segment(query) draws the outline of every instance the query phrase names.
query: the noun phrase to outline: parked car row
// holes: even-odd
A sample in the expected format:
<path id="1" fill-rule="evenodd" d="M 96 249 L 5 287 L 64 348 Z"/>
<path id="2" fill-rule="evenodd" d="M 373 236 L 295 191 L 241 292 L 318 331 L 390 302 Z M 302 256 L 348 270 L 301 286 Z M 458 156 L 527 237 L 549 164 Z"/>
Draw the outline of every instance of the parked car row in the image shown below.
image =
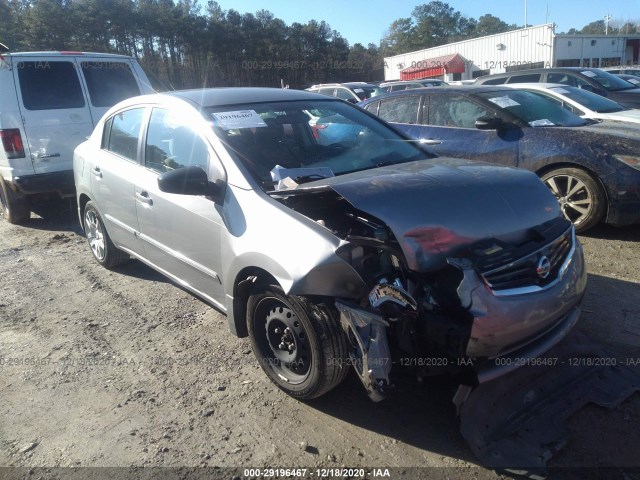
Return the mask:
<path id="1" fill-rule="evenodd" d="M 578 320 L 587 277 L 581 246 L 575 234 L 603 221 L 622 225 L 640 221 L 640 166 L 632 125 L 583 119 L 536 90 L 497 86 L 411 88 L 385 94 L 379 86 L 356 83 L 313 86 L 314 92 L 260 88 L 205 89 L 139 96 L 118 102 L 101 117 L 90 137 L 76 148 L 72 164 L 79 219 L 95 261 L 112 269 L 134 257 L 225 313 L 233 335 L 249 336 L 255 356 L 269 379 L 285 392 L 301 400 L 317 397 L 336 387 L 353 367 L 372 400 L 383 399 L 401 369 L 419 377 L 444 373 L 455 374 L 463 385 L 473 385 L 497 378 L 557 344 Z"/>

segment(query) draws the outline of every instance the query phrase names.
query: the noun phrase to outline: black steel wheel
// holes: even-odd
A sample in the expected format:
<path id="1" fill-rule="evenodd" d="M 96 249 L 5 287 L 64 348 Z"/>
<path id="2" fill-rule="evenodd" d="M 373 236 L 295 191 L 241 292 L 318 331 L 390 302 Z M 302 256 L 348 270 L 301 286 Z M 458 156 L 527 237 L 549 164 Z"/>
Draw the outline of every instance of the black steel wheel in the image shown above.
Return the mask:
<path id="1" fill-rule="evenodd" d="M 573 223 L 577 232 L 584 232 L 602 221 L 606 211 L 606 196 L 598 181 L 583 170 L 576 168 L 561 168 L 549 172 L 542 176 L 542 180 L 558 200 L 563 215 Z"/>
<path id="2" fill-rule="evenodd" d="M 270 379 L 280 388 L 291 396 L 301 399 L 310 399 L 320 396 L 333 388 L 343 380 L 347 373 L 347 345 L 346 336 L 340 327 L 339 322 L 326 306 L 314 304 L 302 297 L 285 295 L 278 287 L 270 287 L 264 291 L 251 295 L 248 302 L 247 317 L 247 324 L 253 350 L 261 366 Z"/>

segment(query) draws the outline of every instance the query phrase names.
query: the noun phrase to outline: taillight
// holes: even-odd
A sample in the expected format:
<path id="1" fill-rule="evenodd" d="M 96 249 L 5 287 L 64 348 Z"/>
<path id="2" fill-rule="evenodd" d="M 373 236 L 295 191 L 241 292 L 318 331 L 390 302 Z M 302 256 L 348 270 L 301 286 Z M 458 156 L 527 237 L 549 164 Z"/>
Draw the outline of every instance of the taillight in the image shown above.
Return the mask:
<path id="1" fill-rule="evenodd" d="M 0 135 L 2 142 L 3 147 L 8 159 L 17 158 L 24 158 L 25 156 L 24 148 L 19 129 L 0 129 Z"/>

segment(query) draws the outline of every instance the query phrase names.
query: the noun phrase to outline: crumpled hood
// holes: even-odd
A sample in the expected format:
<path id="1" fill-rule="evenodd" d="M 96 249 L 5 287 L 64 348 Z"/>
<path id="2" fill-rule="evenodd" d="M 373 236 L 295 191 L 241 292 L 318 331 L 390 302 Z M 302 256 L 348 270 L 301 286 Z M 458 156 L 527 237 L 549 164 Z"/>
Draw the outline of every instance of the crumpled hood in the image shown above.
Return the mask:
<path id="1" fill-rule="evenodd" d="M 535 174 L 521 169 L 499 167 L 443 157 L 378 168 L 322 180 L 356 208 L 385 222 L 400 243 L 408 265 L 412 270 L 424 272 L 443 267 L 448 255 L 457 247 L 487 238 L 498 238 L 508 241 L 518 241 L 524 237 L 527 230 L 560 216 L 558 202 Z"/>

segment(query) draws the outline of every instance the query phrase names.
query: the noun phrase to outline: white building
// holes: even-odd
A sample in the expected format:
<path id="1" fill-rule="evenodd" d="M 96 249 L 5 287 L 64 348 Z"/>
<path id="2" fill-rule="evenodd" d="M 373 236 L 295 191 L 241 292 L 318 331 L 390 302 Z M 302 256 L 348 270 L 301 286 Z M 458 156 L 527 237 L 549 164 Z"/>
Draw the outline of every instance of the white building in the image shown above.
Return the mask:
<path id="1" fill-rule="evenodd" d="M 622 35 L 584 35 L 554 34 L 554 24 L 546 24 L 463 41 L 385 58 L 385 80 L 410 79 L 436 77 L 451 81 L 472 79 L 484 75 L 531 68 L 572 66 L 599 67 L 634 64 L 638 64 L 640 49 L 640 34 Z"/>

